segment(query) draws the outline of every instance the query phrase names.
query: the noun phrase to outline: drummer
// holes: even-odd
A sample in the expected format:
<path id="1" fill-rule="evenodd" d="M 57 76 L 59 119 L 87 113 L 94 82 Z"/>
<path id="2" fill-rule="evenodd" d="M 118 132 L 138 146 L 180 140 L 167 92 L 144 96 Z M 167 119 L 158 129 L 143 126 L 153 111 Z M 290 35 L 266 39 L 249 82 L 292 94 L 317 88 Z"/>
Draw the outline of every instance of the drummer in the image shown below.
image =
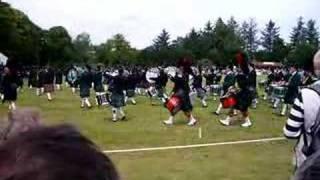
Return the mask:
<path id="1" fill-rule="evenodd" d="M 275 74 L 273 69 L 270 69 L 268 72 L 267 81 L 265 87 L 265 91 L 264 100 L 267 100 L 269 95 L 271 95 L 271 85 L 275 79 Z"/>
<path id="2" fill-rule="evenodd" d="M 167 98 L 168 98 L 166 94 L 166 87 L 168 80 L 168 75 L 165 73 L 163 68 L 159 68 L 159 75 L 156 77 L 149 78 L 155 82 L 154 85 L 154 87 L 157 93 L 158 98 L 160 98 L 163 104 L 164 103 L 165 103 Z M 150 96 L 151 104 L 154 105 L 153 101 L 152 100 L 153 96 L 151 93 Z"/>
<path id="3" fill-rule="evenodd" d="M 99 65 L 98 64 L 96 71 L 92 73 L 93 79 L 92 77 L 93 81 L 93 84 L 94 88 L 93 88 L 96 94 L 96 105 L 100 106 L 103 105 L 99 103 L 99 98 L 105 94 L 105 91 L 103 85 L 103 76 L 102 67 Z"/>
<path id="4" fill-rule="evenodd" d="M 236 79 L 239 90 L 236 92 L 235 97 L 237 104 L 230 110 L 229 114 L 225 120 L 220 120 L 220 121 L 223 125 L 227 126 L 231 125 L 231 121 L 234 114 L 234 110 L 238 110 L 241 112 L 243 119 L 243 123 L 240 125 L 243 127 L 248 127 L 252 126 L 252 123 L 249 117 L 249 113 L 248 109 L 250 106 L 252 102 L 254 93 L 250 87 L 249 78 L 250 71 L 251 71 L 248 65 L 248 58 L 246 54 L 242 52 L 241 52 L 237 54 L 237 62 L 239 65 L 241 70 L 237 75 Z"/>
<path id="5" fill-rule="evenodd" d="M 133 69 L 131 73 L 128 76 L 126 86 L 126 93 L 125 102 L 127 103 L 128 99 L 133 105 L 136 105 L 135 95 L 135 91 L 138 83 L 138 73 L 136 69 Z"/>
<path id="6" fill-rule="evenodd" d="M 257 83 L 257 76 L 255 67 L 253 63 L 249 63 L 249 72 L 250 70 L 248 77 L 249 75 L 248 80 L 249 81 L 248 84 L 249 87 L 251 92 L 253 92 L 253 97 L 252 108 L 256 109 L 257 107 L 258 100 Z"/>
<path id="7" fill-rule="evenodd" d="M 123 108 L 125 105 L 125 97 L 124 92 L 126 88 L 126 78 L 124 75 L 124 71 L 121 67 L 118 71 L 118 73 L 111 76 L 109 77 L 112 79 L 109 88 L 112 94 L 111 95 L 111 101 L 110 103 L 112 107 L 112 120 L 115 122 L 119 120 L 117 119 L 125 120 L 126 118 Z"/>
<path id="8" fill-rule="evenodd" d="M 207 89 L 210 89 L 213 84 L 214 78 L 214 72 L 213 74 L 214 69 L 212 68 L 210 69 L 208 69 L 204 75 L 205 80 Z"/>
<path id="9" fill-rule="evenodd" d="M 192 106 L 189 94 L 190 93 L 189 80 L 189 74 L 193 74 L 191 68 L 191 60 L 186 58 L 185 58 L 178 60 L 178 71 L 175 76 L 170 78 L 171 80 L 174 84 L 173 92 L 174 96 L 179 97 L 181 101 L 181 106 L 180 110 L 182 110 L 188 119 L 189 121 L 187 125 L 190 126 L 195 126 L 198 121 L 193 117 L 192 112 L 193 106 Z M 177 114 L 172 112 L 168 120 L 164 121 L 164 124 L 169 125 L 173 125 L 174 117 Z"/>
<path id="10" fill-rule="evenodd" d="M 284 105 L 282 109 L 281 114 L 283 116 L 285 116 L 288 106 L 293 104 L 295 99 L 297 98 L 299 91 L 299 86 L 300 86 L 302 82 L 301 77 L 297 70 L 297 66 L 295 65 L 293 66 L 291 66 L 289 72 L 291 75 L 287 84 L 288 89 L 285 96 L 284 101 L 285 104 Z"/>
<path id="11" fill-rule="evenodd" d="M 235 85 L 235 81 L 236 81 L 235 75 L 233 71 L 233 66 L 231 65 L 229 66 L 227 66 L 225 72 L 226 73 L 223 84 L 223 94 L 222 96 L 226 95 L 229 90 L 229 88 Z M 220 115 L 220 111 L 222 110 L 222 103 L 220 103 L 216 111 L 215 112 L 216 115 Z"/>
<path id="12" fill-rule="evenodd" d="M 202 86 L 203 82 L 203 78 L 201 68 L 198 69 L 200 70 L 196 71 L 195 77 L 194 75 L 194 80 L 192 84 L 192 89 L 196 91 L 197 95 L 200 99 L 203 107 L 207 107 L 206 96 L 206 91 Z"/>

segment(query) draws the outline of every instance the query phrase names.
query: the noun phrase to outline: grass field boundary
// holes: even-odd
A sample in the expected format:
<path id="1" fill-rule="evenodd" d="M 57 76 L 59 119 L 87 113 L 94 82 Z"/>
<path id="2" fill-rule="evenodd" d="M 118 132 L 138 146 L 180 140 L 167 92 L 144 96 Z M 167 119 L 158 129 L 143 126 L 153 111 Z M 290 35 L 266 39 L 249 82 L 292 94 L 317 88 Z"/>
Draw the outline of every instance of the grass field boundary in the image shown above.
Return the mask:
<path id="1" fill-rule="evenodd" d="M 239 141 L 221 142 L 215 143 L 199 144 L 189 145 L 171 146 L 160 147 L 144 148 L 131 149 L 115 150 L 107 150 L 102 152 L 109 154 L 114 153 L 130 153 L 135 152 L 154 151 L 172 150 L 175 149 L 188 149 L 193 148 L 208 147 L 217 146 L 234 145 L 243 144 L 258 143 L 267 142 L 278 141 L 282 141 L 286 139 L 287 138 L 281 137 L 273 137 L 275 138 L 270 138 L 251 140 L 243 140 Z"/>

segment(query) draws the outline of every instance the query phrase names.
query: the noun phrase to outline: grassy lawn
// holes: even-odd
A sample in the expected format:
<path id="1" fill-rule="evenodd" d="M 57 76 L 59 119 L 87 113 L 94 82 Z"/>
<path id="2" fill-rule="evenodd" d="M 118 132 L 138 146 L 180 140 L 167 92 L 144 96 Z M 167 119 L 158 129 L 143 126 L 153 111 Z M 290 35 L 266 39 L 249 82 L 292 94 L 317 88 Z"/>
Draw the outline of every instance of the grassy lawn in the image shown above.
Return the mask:
<path id="1" fill-rule="evenodd" d="M 54 94 L 54 102 L 48 102 L 45 96 L 39 97 L 35 95 L 35 90 L 25 89 L 19 96 L 18 107 L 30 106 L 39 108 L 42 112 L 42 116 L 46 124 L 71 123 L 77 127 L 104 150 L 111 150 L 131 148 L 151 147 L 181 145 L 255 139 L 277 137 L 282 136 L 282 128 L 286 119 L 274 114 L 268 104 L 261 101 L 257 110 L 251 110 L 251 118 L 254 124 L 252 128 L 244 129 L 237 125 L 230 127 L 224 127 L 219 124 L 218 119 L 223 117 L 214 116 L 212 113 L 217 106 L 218 101 L 209 100 L 209 108 L 202 109 L 198 101 L 193 113 L 200 122 L 196 127 L 187 127 L 185 117 L 181 114 L 177 115 L 174 127 L 165 127 L 161 122 L 169 117 L 167 110 L 161 106 L 152 106 L 146 97 L 137 97 L 138 106 L 128 105 L 125 109 L 128 120 L 115 123 L 111 121 L 111 109 L 107 107 L 84 110 L 80 108 L 80 99 L 78 95 L 72 94 L 70 88 Z M 290 178 L 292 168 L 291 164 L 293 143 L 286 141 L 277 142 L 213 147 L 179 150 L 157 151 L 153 152 L 114 154 L 110 155 L 116 164 L 124 179 L 136 180 L 171 179 L 181 180 L 194 179 L 221 179 L 225 180 L 254 179 L 274 179 L 281 180 Z M 3 105 L 0 108 L 0 117 L 6 117 L 7 107 Z M 201 126 L 203 133 L 202 139 L 198 139 L 198 130 Z"/>

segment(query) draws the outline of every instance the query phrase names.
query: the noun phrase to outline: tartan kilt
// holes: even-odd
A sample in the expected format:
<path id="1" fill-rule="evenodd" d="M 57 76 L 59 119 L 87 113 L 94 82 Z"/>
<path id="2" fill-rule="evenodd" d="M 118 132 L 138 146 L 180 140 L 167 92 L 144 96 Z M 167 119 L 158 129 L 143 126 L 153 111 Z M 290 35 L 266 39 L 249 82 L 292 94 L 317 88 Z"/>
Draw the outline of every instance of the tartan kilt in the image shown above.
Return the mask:
<path id="1" fill-rule="evenodd" d="M 112 93 L 110 98 L 111 102 L 110 101 L 111 106 L 115 107 L 116 108 L 122 107 L 125 106 L 125 98 L 123 94 L 113 93 Z"/>
<path id="2" fill-rule="evenodd" d="M 249 107 L 251 106 L 253 98 L 253 93 L 255 92 L 248 90 L 250 89 L 242 89 L 241 91 L 237 93 L 235 99 L 236 97 L 237 103 L 234 108 L 242 112 L 247 112 Z"/>
<path id="3" fill-rule="evenodd" d="M 131 89 L 128 89 L 126 92 L 127 97 L 129 97 L 130 98 L 135 96 L 135 90 Z"/>
<path id="4" fill-rule="evenodd" d="M 180 90 L 174 94 L 176 96 L 180 98 L 181 98 L 181 110 L 184 112 L 192 112 L 193 108 L 193 106 L 192 106 L 189 94 L 183 90 Z"/>
<path id="5" fill-rule="evenodd" d="M 196 88 L 197 96 L 197 97 L 202 99 L 203 98 L 206 96 L 206 90 L 203 88 Z"/>
<path id="6" fill-rule="evenodd" d="M 90 88 L 86 88 L 88 87 L 84 88 L 80 88 L 80 96 L 81 98 L 85 98 L 90 97 Z"/>
<path id="7" fill-rule="evenodd" d="M 54 85 L 52 84 L 44 84 L 44 91 L 45 93 L 49 93 L 54 92 Z"/>

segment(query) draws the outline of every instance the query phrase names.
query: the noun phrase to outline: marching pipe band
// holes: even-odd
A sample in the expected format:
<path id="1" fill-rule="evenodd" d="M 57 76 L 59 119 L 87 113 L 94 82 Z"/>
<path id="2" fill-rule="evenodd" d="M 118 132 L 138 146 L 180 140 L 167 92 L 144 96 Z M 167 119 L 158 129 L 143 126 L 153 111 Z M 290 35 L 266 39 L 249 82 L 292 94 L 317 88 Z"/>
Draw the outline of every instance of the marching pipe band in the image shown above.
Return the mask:
<path id="1" fill-rule="evenodd" d="M 131 67 L 103 68 L 99 64 L 95 69 L 88 66 L 71 66 L 64 72 L 59 69 L 53 69 L 48 66 L 44 68 L 31 68 L 27 74 L 29 88 L 36 88 L 36 95 L 40 96 L 45 94 L 49 102 L 53 100 L 52 93 L 56 90 L 61 90 L 64 76 L 66 84 L 70 87 L 72 93 L 79 93 L 80 97 L 80 108 L 91 108 L 90 95 L 91 88 L 95 93 L 96 106 L 101 107 L 110 105 L 112 112 L 112 121 L 125 120 L 124 107 L 129 103 L 135 105 L 138 103 L 135 98 L 138 95 L 145 95 L 149 97 L 152 105 L 159 103 L 164 105 L 169 110 L 169 118 L 162 123 L 169 125 L 174 124 L 174 117 L 180 111 L 184 112 L 188 120 L 188 126 L 194 126 L 198 122 L 194 117 L 192 113 L 195 99 L 198 97 L 203 108 L 208 107 L 207 99 L 212 96 L 214 101 L 220 97 L 220 102 L 214 113 L 219 116 L 223 108 L 229 111 L 226 119 L 219 120 L 221 124 L 228 126 L 233 124 L 233 118 L 240 112 L 242 116 L 242 127 L 249 127 L 253 124 L 249 116 L 249 107 L 256 108 L 258 102 L 257 79 L 257 72 L 253 64 L 249 63 L 249 59 L 245 53 L 239 52 L 236 57 L 236 63 L 228 65 L 224 68 L 213 66 L 201 66 L 195 67 L 190 59 L 186 58 L 180 59 L 176 66 L 161 67 L 161 66 L 148 68 L 139 66 Z M 263 99 L 271 102 L 272 106 L 276 109 L 280 108 L 279 115 L 286 115 L 286 111 L 298 93 L 301 86 L 306 86 L 314 81 L 312 74 L 307 71 L 302 72 L 292 65 L 289 70 L 282 68 L 263 70 L 267 75 L 266 80 L 258 82 L 259 86 L 263 87 L 265 91 Z M 3 102 L 8 101 L 10 110 L 16 108 L 15 102 L 17 98 L 15 93 L 19 86 L 19 75 L 11 73 L 9 68 L 5 68 L 2 74 L 0 86 Z M 169 81 L 173 84 L 172 93 L 167 93 L 167 85 Z"/>

